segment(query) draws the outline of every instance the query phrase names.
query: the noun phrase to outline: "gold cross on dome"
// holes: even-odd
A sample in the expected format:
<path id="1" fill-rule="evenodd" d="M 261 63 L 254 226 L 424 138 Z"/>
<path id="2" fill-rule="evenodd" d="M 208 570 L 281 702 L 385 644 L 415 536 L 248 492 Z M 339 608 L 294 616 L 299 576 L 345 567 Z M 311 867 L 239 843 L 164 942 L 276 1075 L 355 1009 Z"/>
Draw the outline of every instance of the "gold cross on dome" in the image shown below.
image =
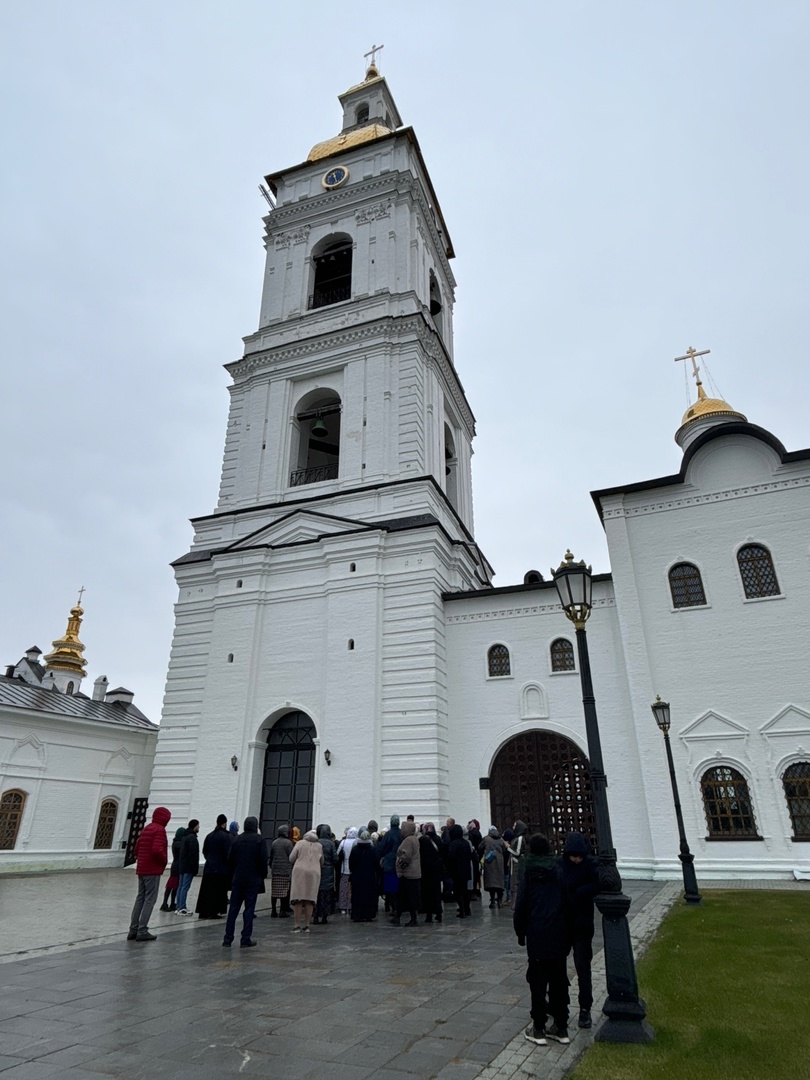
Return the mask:
<path id="1" fill-rule="evenodd" d="M 384 45 L 377 46 L 373 45 L 370 51 L 364 54 L 364 58 L 368 60 L 370 56 L 369 66 L 377 66 L 376 59 L 376 53 L 380 51 L 384 48 Z"/>
<path id="2" fill-rule="evenodd" d="M 700 368 L 696 361 L 697 357 L 708 355 L 711 350 L 707 349 L 700 351 L 696 351 L 691 345 L 684 355 L 674 358 L 675 362 L 691 360 L 693 369 L 693 374 L 697 384 L 701 386 L 700 372 Z"/>
<path id="3" fill-rule="evenodd" d="M 86 590 L 84 586 L 82 586 L 79 591 L 77 603 L 77 606 L 81 606 L 81 602 L 83 594 Z"/>

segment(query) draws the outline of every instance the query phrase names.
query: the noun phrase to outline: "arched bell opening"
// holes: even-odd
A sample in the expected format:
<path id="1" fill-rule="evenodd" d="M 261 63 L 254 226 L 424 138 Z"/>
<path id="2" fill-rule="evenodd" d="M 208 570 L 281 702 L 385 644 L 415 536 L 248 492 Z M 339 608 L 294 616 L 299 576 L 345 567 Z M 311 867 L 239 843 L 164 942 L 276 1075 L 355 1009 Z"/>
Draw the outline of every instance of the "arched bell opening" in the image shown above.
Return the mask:
<path id="1" fill-rule="evenodd" d="M 439 334 L 443 336 L 444 329 L 443 314 L 443 308 L 441 292 L 435 273 L 431 270 L 429 274 L 429 309 Z"/>
<path id="2" fill-rule="evenodd" d="M 312 286 L 307 307 L 314 309 L 351 299 L 352 277 L 353 243 L 352 238 L 345 234 L 337 234 L 328 237 L 315 247 L 312 256 Z"/>
<path id="3" fill-rule="evenodd" d="M 539 832 L 547 836 L 554 852 L 561 853 L 567 836 L 574 831 L 584 834 L 595 852 L 597 847 L 596 828 L 591 788 L 589 763 L 584 753 L 570 740 L 556 733 L 539 730 L 531 730 L 515 736 L 502 746 L 492 764 L 489 780 L 492 820 L 499 829 L 510 828 L 517 819 L 528 824 L 529 833 Z"/>
<path id="4" fill-rule="evenodd" d="M 336 392 L 324 389 L 307 394 L 299 403 L 294 416 L 290 486 L 295 486 L 335 479 L 339 476 L 341 421 L 341 399 Z"/>
<path id="5" fill-rule="evenodd" d="M 268 732 L 263 777 L 260 828 L 269 845 L 276 836 L 278 827 L 283 824 L 299 826 L 302 836 L 312 825 L 315 765 L 315 743 L 316 731 L 312 720 L 304 712 L 292 711 L 281 716 Z"/>
<path id="6" fill-rule="evenodd" d="M 445 491 L 453 507 L 458 511 L 458 461 L 454 436 L 449 424 L 445 422 L 444 429 L 444 456 L 445 478 Z"/>

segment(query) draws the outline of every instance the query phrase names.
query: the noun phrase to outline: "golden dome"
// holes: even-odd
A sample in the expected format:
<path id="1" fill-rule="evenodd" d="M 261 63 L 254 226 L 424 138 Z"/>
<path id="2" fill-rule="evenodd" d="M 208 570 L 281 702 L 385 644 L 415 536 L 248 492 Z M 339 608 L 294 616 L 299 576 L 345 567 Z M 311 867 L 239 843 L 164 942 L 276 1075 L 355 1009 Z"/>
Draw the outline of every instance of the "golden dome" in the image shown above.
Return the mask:
<path id="1" fill-rule="evenodd" d="M 373 123 L 362 128 L 344 133 L 315 145 L 308 154 L 307 161 L 314 162 L 348 149 L 374 140 L 383 136 L 391 134 L 391 129 L 382 124 Z"/>
<path id="2" fill-rule="evenodd" d="M 746 422 L 747 418 L 722 399 L 707 397 L 701 383 L 698 381 L 698 400 L 689 407 L 683 415 L 682 426 L 694 420 L 712 416 L 725 416 Z"/>
<path id="3" fill-rule="evenodd" d="M 84 611 L 78 603 L 71 609 L 65 634 L 60 638 L 53 641 L 54 650 L 44 657 L 47 668 L 71 672 L 82 678 L 86 675 L 85 666 L 87 662 L 83 655 L 85 647 L 78 638 Z"/>

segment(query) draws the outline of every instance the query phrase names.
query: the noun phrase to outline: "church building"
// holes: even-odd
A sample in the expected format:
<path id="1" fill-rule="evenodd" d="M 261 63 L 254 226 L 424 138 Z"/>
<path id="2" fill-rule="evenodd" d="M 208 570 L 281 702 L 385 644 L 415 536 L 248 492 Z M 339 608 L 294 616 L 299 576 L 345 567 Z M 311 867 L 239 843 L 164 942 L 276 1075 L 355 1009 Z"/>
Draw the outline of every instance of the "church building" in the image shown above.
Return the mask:
<path id="1" fill-rule="evenodd" d="M 304 162 L 266 176 L 266 264 L 258 330 L 245 339 L 244 356 L 228 365 L 231 398 L 218 503 L 213 513 L 195 519 L 192 548 L 173 564 L 180 594 L 150 801 L 168 806 L 176 818 L 259 815 L 266 836 L 286 821 L 304 827 L 328 821 L 335 831 L 396 812 L 442 823 L 447 815 L 505 827 L 520 817 L 558 842 L 573 828 L 595 834 L 582 699 L 573 629 L 559 606 L 554 583 L 535 570 L 514 586 L 493 587 L 491 565 L 474 540 L 471 461 L 475 423 L 454 356 L 452 241 L 414 131 L 403 125 L 386 81 L 372 63 L 363 82 L 340 95 L 342 131 L 311 149 Z M 787 452 L 777 438 L 704 390 L 693 358 L 698 392 L 675 437 L 684 454 L 677 474 L 592 493 L 608 539 L 611 573 L 596 575 L 588 635 L 614 834 L 621 870 L 631 876 L 679 875 L 677 832 L 665 752 L 649 706 L 658 694 L 672 701 L 672 744 L 686 827 L 699 875 L 787 875 L 810 856 L 810 690 L 806 675 L 809 611 L 810 450 Z"/>

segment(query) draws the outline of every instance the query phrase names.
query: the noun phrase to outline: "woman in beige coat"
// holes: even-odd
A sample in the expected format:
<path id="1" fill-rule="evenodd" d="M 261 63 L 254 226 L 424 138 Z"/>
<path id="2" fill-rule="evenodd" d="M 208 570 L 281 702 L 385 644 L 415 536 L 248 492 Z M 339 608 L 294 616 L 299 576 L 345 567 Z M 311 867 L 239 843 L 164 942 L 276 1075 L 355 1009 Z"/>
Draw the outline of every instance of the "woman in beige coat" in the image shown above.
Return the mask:
<path id="1" fill-rule="evenodd" d="M 292 868 L 290 899 L 294 909 L 295 925 L 292 932 L 310 932 L 310 922 L 312 918 L 320 884 L 323 859 L 323 849 L 315 830 L 309 830 L 295 845 L 289 857 Z"/>

